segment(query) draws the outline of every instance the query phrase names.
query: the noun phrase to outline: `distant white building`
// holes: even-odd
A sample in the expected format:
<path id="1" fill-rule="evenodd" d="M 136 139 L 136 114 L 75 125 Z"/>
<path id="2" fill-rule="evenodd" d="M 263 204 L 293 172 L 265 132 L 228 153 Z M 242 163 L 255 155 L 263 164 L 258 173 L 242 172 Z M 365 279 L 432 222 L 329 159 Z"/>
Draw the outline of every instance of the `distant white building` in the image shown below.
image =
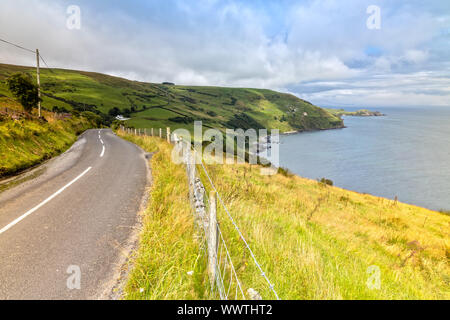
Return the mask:
<path id="1" fill-rule="evenodd" d="M 131 119 L 129 118 L 125 118 L 121 115 L 117 115 L 115 119 L 121 121 L 125 121 Z"/>

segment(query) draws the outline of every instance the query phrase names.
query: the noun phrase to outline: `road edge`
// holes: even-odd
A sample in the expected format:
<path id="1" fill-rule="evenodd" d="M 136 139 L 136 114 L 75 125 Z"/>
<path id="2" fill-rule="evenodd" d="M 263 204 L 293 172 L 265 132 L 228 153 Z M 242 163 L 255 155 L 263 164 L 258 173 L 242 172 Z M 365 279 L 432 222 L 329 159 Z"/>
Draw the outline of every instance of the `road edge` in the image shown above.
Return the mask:
<path id="1" fill-rule="evenodd" d="M 154 153 L 149 153 L 137 145 L 120 137 L 113 131 L 114 135 L 123 140 L 134 145 L 141 150 L 143 158 L 146 164 L 147 173 L 146 178 L 147 181 L 137 214 L 137 220 L 130 235 L 127 240 L 126 245 L 120 249 L 120 254 L 113 271 L 112 276 L 102 287 L 99 296 L 95 299 L 102 300 L 121 300 L 124 295 L 124 289 L 128 280 L 128 276 L 134 265 L 134 260 L 139 244 L 139 237 L 141 233 L 143 224 L 143 216 L 147 208 L 150 195 L 150 191 L 153 184 L 152 174 L 152 170 L 150 162 Z"/>

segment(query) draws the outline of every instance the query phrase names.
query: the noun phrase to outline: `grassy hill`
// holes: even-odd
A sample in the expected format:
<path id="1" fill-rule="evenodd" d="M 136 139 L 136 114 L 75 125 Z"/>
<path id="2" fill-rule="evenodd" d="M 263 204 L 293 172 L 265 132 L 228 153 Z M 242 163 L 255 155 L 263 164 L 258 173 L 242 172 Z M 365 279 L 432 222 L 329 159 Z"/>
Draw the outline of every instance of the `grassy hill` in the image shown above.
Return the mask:
<path id="1" fill-rule="evenodd" d="M 274 284 L 281 299 L 449 299 L 450 270 L 449 265 L 450 249 L 448 239 L 450 215 L 386 199 L 350 191 L 285 173 L 272 176 L 261 175 L 259 165 L 208 165 L 207 169 L 224 201 L 268 276 Z M 171 160 L 171 146 L 160 138 L 131 136 L 119 131 L 120 135 L 141 146 L 149 152 L 156 152 L 151 161 L 155 179 L 148 208 L 143 217 L 144 227 L 141 236 L 139 251 L 125 293 L 127 299 L 200 299 L 211 298 L 206 275 L 206 258 L 199 239 L 195 236 L 194 219 L 190 209 L 186 174 L 182 165 L 175 165 Z M 262 294 L 263 298 L 273 298 L 266 284 L 256 268 L 223 209 L 219 206 L 218 219 L 244 290 L 252 287 Z M 371 267 L 376 266 L 380 271 L 380 287 L 371 287 Z M 204 176 L 205 188 L 209 188 Z"/>
<path id="2" fill-rule="evenodd" d="M 205 126 L 222 129 L 227 128 L 246 128 L 253 127 L 276 128 L 282 131 L 329 129 L 343 126 L 342 120 L 329 112 L 291 95 L 263 89 L 183 86 L 157 84 L 132 81 L 97 73 L 56 69 L 41 69 L 41 81 L 43 96 L 43 106 L 51 111 L 55 106 L 69 110 L 77 109 L 106 114 L 113 108 L 118 108 L 122 114 L 129 115 L 132 119 L 128 121 L 128 126 L 139 128 L 163 128 L 169 126 L 174 129 L 179 128 L 191 128 L 194 120 L 202 120 Z M 11 73 L 22 72 L 35 76 L 35 68 L 0 64 L 0 96 L 10 96 L 4 81 Z"/>
<path id="3" fill-rule="evenodd" d="M 0 178 L 14 174 L 37 164 L 63 152 L 71 146 L 79 134 L 89 128 L 96 127 L 97 123 L 88 117 L 78 117 L 72 116 L 65 118 L 60 118 L 51 112 L 43 111 L 43 115 L 46 120 L 38 119 L 36 115 L 26 115 L 19 104 L 6 97 L 0 97 Z"/>

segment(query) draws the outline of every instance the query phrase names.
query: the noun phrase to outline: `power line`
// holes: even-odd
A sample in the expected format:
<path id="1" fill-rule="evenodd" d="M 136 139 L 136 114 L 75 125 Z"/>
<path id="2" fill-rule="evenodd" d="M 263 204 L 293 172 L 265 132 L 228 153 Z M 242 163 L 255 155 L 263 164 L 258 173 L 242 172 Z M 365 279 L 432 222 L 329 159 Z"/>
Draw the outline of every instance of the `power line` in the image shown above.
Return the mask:
<path id="1" fill-rule="evenodd" d="M 39 54 L 39 56 L 43 62 L 46 66 L 48 70 L 52 73 L 54 73 L 54 72 L 48 65 L 41 54 Z"/>
<path id="2" fill-rule="evenodd" d="M 13 43 L 0 38 L 0 41 L 11 45 L 21 49 L 32 53 L 35 54 L 35 50 L 28 49 L 19 45 Z"/>
<path id="3" fill-rule="evenodd" d="M 44 58 L 40 54 L 38 49 L 34 50 L 29 49 L 19 45 L 0 38 L 0 41 L 18 48 L 31 53 L 36 54 L 37 64 L 37 80 L 38 98 L 39 96 L 38 103 L 38 109 L 39 117 L 41 117 L 41 101 L 40 80 L 40 68 L 39 63 L 42 59 L 42 61 L 46 66 L 48 70 L 52 73 L 54 73 L 52 69 L 49 67 Z"/>
<path id="4" fill-rule="evenodd" d="M 30 52 L 34 54 L 36 54 L 36 51 L 34 50 L 29 49 L 16 44 L 0 38 L 0 41 L 11 45 L 26 51 Z M 53 73 L 54 73 L 53 71 L 48 65 L 41 54 L 39 52 L 39 56 L 42 61 L 46 66 L 49 71 Z"/>

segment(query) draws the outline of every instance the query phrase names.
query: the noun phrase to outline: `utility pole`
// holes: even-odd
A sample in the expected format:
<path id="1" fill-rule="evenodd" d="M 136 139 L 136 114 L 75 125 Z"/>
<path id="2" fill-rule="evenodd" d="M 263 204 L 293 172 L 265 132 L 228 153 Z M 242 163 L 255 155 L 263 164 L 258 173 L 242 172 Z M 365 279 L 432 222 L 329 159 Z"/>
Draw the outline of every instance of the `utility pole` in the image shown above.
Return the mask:
<path id="1" fill-rule="evenodd" d="M 37 78 L 38 96 L 38 113 L 39 119 L 41 116 L 41 105 L 40 98 L 41 100 L 40 83 L 40 60 L 39 51 L 40 50 L 36 49 L 37 67 Z"/>

